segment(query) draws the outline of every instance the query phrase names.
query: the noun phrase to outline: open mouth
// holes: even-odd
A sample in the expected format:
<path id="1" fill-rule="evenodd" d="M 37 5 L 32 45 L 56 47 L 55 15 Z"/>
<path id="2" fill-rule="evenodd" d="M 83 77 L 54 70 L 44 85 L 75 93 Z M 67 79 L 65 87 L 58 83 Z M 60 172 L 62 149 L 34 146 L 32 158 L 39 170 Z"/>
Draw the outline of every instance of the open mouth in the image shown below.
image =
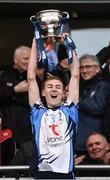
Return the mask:
<path id="1" fill-rule="evenodd" d="M 53 99 L 57 98 L 57 95 L 52 95 L 54 94 L 50 95 L 52 99 L 53 97 Z"/>

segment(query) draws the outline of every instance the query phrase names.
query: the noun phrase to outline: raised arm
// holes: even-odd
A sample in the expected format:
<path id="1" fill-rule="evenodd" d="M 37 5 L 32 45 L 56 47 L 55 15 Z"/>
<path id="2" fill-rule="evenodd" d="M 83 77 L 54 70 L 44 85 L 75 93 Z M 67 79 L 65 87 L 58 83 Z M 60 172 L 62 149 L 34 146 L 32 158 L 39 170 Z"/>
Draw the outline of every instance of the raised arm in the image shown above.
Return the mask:
<path id="1" fill-rule="evenodd" d="M 71 65 L 70 63 L 70 68 L 71 76 L 69 84 L 69 89 L 68 98 L 72 100 L 74 103 L 75 104 L 77 104 L 79 101 L 79 66 L 78 61 L 76 55 L 76 54 L 73 50 L 73 61 Z"/>
<path id="2" fill-rule="evenodd" d="M 33 39 L 31 51 L 30 57 L 28 65 L 27 77 L 28 81 L 28 89 L 29 103 L 31 107 L 35 104 L 35 103 L 40 101 L 40 96 L 39 89 L 36 79 L 36 75 L 37 61 L 38 57 L 37 59 L 37 51 L 35 39 Z"/>

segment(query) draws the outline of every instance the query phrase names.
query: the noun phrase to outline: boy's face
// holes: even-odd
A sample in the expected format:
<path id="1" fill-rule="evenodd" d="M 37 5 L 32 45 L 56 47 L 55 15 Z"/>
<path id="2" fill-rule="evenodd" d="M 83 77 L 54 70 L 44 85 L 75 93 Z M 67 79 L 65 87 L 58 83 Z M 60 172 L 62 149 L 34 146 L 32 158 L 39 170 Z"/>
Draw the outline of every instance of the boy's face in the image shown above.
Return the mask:
<path id="1" fill-rule="evenodd" d="M 57 79 L 52 79 L 54 80 L 47 80 L 44 85 L 44 88 L 42 92 L 42 95 L 45 96 L 47 104 L 47 105 L 49 108 L 53 108 L 59 106 L 61 104 L 64 93 L 63 95 L 64 91 L 63 83 L 59 80 Z"/>

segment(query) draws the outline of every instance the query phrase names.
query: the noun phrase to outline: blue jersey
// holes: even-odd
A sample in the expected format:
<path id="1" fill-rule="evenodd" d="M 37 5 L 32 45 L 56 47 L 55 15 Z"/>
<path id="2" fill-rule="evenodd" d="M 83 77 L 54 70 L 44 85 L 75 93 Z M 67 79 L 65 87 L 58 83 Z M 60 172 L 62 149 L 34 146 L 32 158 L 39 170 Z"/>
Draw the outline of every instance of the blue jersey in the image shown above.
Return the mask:
<path id="1" fill-rule="evenodd" d="M 74 137 L 78 122 L 78 113 L 77 108 L 72 102 L 66 101 L 67 102 L 54 109 L 50 109 L 46 107 L 41 104 L 35 104 L 32 108 L 31 115 L 31 119 L 32 129 L 35 137 L 35 141 L 37 146 L 37 150 L 38 154 L 37 153 L 38 159 L 38 170 L 41 171 L 50 171 L 60 173 L 68 173 L 73 171 L 74 165 Z"/>

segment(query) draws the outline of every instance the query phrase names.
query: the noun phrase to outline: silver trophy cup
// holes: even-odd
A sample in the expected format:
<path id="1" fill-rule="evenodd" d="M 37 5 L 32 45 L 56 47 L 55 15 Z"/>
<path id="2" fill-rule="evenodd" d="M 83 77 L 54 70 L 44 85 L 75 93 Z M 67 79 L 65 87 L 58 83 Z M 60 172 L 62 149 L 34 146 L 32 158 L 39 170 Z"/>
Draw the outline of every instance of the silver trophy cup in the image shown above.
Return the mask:
<path id="1" fill-rule="evenodd" d="M 69 14 L 66 12 L 62 12 L 58 10 L 51 9 L 49 10 L 45 10 L 41 11 L 30 17 L 31 22 L 34 17 L 34 19 L 36 18 L 39 22 L 39 24 L 41 28 L 41 33 L 43 37 L 43 38 L 50 37 L 58 37 L 61 32 L 61 28 L 62 24 L 61 22 L 62 18 L 66 17 L 64 18 L 69 19 Z M 60 29 L 59 33 L 58 30 L 58 29 Z"/>

